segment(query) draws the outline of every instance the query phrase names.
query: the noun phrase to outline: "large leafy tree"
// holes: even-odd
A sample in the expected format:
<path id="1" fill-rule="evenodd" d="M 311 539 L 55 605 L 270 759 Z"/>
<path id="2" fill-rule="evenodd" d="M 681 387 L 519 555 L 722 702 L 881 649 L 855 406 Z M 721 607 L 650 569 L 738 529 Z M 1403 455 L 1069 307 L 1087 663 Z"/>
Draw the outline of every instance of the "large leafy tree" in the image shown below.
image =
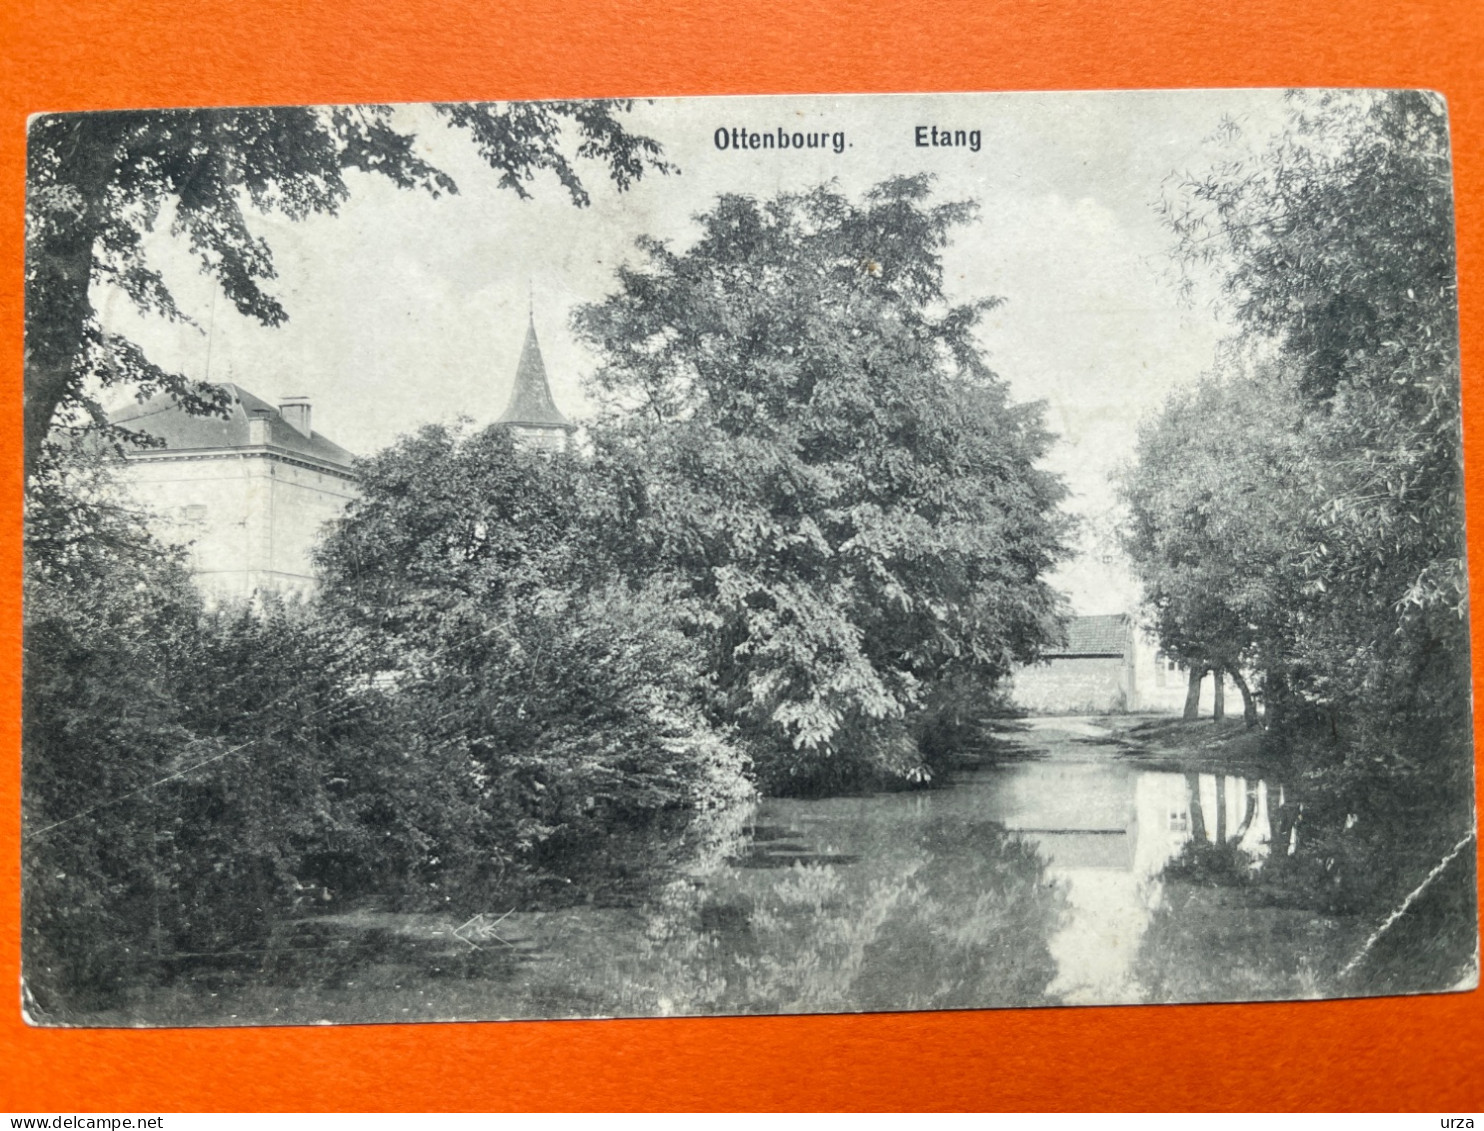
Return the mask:
<path id="1" fill-rule="evenodd" d="M 1274 826 L 1292 852 L 1271 853 L 1261 875 L 1284 899 L 1321 910 L 1360 910 L 1391 933 L 1378 952 L 1408 936 L 1407 970 L 1430 968 L 1441 983 L 1466 974 L 1477 946 L 1473 875 L 1454 860 L 1473 825 L 1469 681 L 1463 550 L 1456 311 L 1446 122 L 1440 100 L 1421 92 L 1294 94 L 1286 129 L 1254 151 L 1232 153 L 1177 187 L 1167 211 L 1183 265 L 1212 270 L 1238 330 L 1218 373 L 1172 401 L 1145 432 L 1125 490 L 1134 518 L 1129 540 L 1163 640 L 1197 658 L 1235 649 L 1262 678 L 1272 750 L 1294 759 L 1285 814 Z M 1357 973 L 1348 966 L 1327 976 L 1342 993 L 1396 987 L 1374 958 Z M 1211 939 L 1165 927 L 1150 930 L 1149 947 L 1192 938 L 1211 952 Z"/>
<path id="2" fill-rule="evenodd" d="M 1425 763 L 1444 777 L 1467 770 L 1468 696 L 1460 452 L 1459 367 L 1447 125 L 1441 101 L 1421 91 L 1294 95 L 1287 128 L 1258 151 L 1217 163 L 1207 175 L 1185 181 L 1168 206 L 1181 262 L 1213 270 L 1239 330 L 1233 352 L 1272 361 L 1261 380 L 1234 371 L 1204 396 L 1224 398 L 1226 409 L 1193 414 L 1175 403 L 1156 429 L 1195 437 L 1188 450 L 1225 453 L 1220 464 L 1234 480 L 1257 472 L 1285 432 L 1295 440 L 1281 476 L 1255 479 L 1249 496 L 1227 492 L 1218 504 L 1230 533 L 1222 547 L 1202 546 L 1190 568 L 1207 571 L 1248 552 L 1241 540 L 1282 544 L 1282 554 L 1235 562 L 1238 574 L 1265 596 L 1243 621 L 1267 637 L 1269 701 L 1317 721 L 1370 771 L 1410 775 Z M 1163 537 L 1189 537 L 1188 516 L 1169 506 Z M 1267 402 L 1267 422 L 1242 411 L 1244 400 Z"/>
<path id="3" fill-rule="evenodd" d="M 1214 268 L 1245 339 L 1277 345 L 1295 391 L 1305 403 L 1314 448 L 1333 458 L 1316 461 L 1331 500 L 1325 519 L 1331 571 L 1359 589 L 1374 589 L 1405 612 L 1442 604 L 1460 610 L 1465 594 L 1461 534 L 1459 370 L 1455 268 L 1447 123 L 1441 99 L 1424 92 L 1396 91 L 1294 95 L 1288 129 L 1266 148 L 1186 183 L 1168 213 L 1182 260 Z"/>
<path id="4" fill-rule="evenodd" d="M 1193 687 L 1185 717 L 1193 719 L 1202 672 L 1230 673 L 1243 695 L 1244 715 L 1249 725 L 1257 723 L 1255 692 L 1245 673 L 1258 672 L 1260 691 L 1281 686 L 1291 654 L 1284 641 L 1300 617 L 1304 596 L 1296 584 L 1296 569 L 1311 531 L 1306 523 L 1306 458 L 1296 400 L 1270 367 L 1254 366 L 1237 373 L 1208 374 L 1194 388 L 1174 394 L 1160 415 L 1141 429 L 1134 460 L 1121 477 L 1118 490 L 1129 515 L 1122 542 L 1141 579 L 1153 629 L 1164 651 L 1189 668 Z"/>
<path id="5" fill-rule="evenodd" d="M 373 682 L 392 684 L 391 700 L 415 734 L 408 749 L 473 784 L 482 813 L 477 837 L 444 846 L 444 860 L 477 858 L 518 872 L 537 858 L 552 870 L 573 868 L 608 838 L 670 814 L 680 819 L 746 792 L 741 762 L 726 733 L 710 725 L 702 710 L 698 644 L 682 631 L 683 602 L 660 579 L 627 577 L 605 546 L 622 538 L 628 481 L 605 462 L 519 450 L 500 426 L 469 436 L 431 425 L 362 463 L 361 496 L 332 530 L 322 550 L 322 609 Z"/>
<path id="6" fill-rule="evenodd" d="M 971 205 L 931 203 L 926 176 L 882 183 L 857 204 L 830 187 L 766 200 L 725 195 L 699 220 L 700 236 L 685 252 L 644 240 L 645 264 L 621 272 L 617 294 L 578 313 L 577 328 L 604 358 L 594 381 L 616 412 L 597 432 L 600 449 L 630 453 L 644 469 L 646 491 L 637 533 L 657 569 L 678 574 L 711 612 L 709 670 L 733 714 L 782 754 L 769 773 L 796 783 L 854 759 L 909 778 L 925 772 L 902 724 L 950 674 L 969 671 L 989 684 L 1058 633 L 1057 599 L 1043 577 L 1061 553 L 1060 483 L 1035 467 L 1048 445 L 1038 406 L 1015 406 L 980 354 L 975 325 L 999 299 L 950 305 L 943 292 L 941 251 L 974 211 Z"/>
<path id="7" fill-rule="evenodd" d="M 348 170 L 373 173 L 433 194 L 457 192 L 454 179 L 419 156 L 416 134 L 400 127 L 390 106 L 360 106 L 132 111 L 40 116 L 30 125 L 28 157 L 25 365 L 25 467 L 28 480 L 39 470 L 50 429 L 56 421 L 107 427 L 89 384 L 132 385 L 140 395 L 170 391 L 191 411 L 208 412 L 218 405 L 221 392 L 160 368 L 133 342 L 103 330 L 90 289 L 102 283 L 120 288 L 143 312 L 184 319 L 162 277 L 145 256 L 143 236 L 165 217 L 240 313 L 274 326 L 289 314 L 267 288 L 275 274 L 271 248 L 251 230 L 250 210 L 277 211 L 291 218 L 335 211 L 349 196 Z M 626 131 L 620 120 L 626 102 L 585 102 L 440 105 L 439 113 L 468 136 L 504 186 L 524 196 L 538 174 L 553 174 L 578 206 L 588 202 L 576 159 L 599 161 L 621 190 L 654 168 L 664 168 L 656 142 Z"/>

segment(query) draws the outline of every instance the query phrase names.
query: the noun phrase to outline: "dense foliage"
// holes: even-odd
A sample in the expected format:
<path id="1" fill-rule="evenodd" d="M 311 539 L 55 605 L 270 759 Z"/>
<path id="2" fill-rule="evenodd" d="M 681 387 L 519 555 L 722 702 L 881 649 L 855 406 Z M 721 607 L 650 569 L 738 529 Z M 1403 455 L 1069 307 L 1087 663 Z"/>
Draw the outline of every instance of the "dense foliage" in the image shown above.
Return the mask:
<path id="1" fill-rule="evenodd" d="M 1306 458 L 1297 401 L 1270 368 L 1252 367 L 1230 380 L 1210 376 L 1171 396 L 1160 416 L 1143 429 L 1136 449 L 1137 464 L 1122 482 L 1122 493 L 1129 512 L 1124 542 L 1139 572 L 1152 627 L 1164 651 L 1187 667 L 1197 680 L 1207 670 L 1229 673 L 1238 680 L 1249 725 L 1256 722 L 1256 691 L 1271 697 L 1275 687 L 1284 686 L 1285 668 L 1275 649 L 1300 623 L 1295 559 L 1313 545 L 1299 493 L 1308 488 L 1301 469 Z M 1257 691 L 1248 686 L 1244 671 L 1260 672 Z"/>
<path id="2" fill-rule="evenodd" d="M 829 187 L 765 201 L 727 195 L 698 220 L 701 235 L 684 253 L 644 240 L 645 265 L 622 271 L 618 293 L 578 314 L 578 328 L 604 359 L 595 378 L 612 411 L 597 435 L 598 448 L 643 468 L 643 493 L 634 531 L 651 570 L 680 578 L 707 614 L 707 666 L 728 712 L 754 739 L 765 785 L 783 790 L 845 784 L 866 773 L 909 780 L 928 776 L 910 724 L 954 676 L 968 673 L 987 689 L 1059 632 L 1057 599 L 1043 577 L 1061 553 L 1060 484 L 1034 466 L 1049 444 L 1037 406 L 1014 406 L 979 352 L 974 327 L 998 299 L 953 306 L 943 296 L 941 252 L 953 231 L 973 216 L 970 205 L 930 203 L 927 177 L 885 182 L 856 204 Z"/>
<path id="3" fill-rule="evenodd" d="M 364 464 L 365 496 L 325 547 L 326 594 L 309 607 L 271 600 L 206 610 L 180 563 L 118 512 L 116 530 L 96 529 L 61 556 L 37 550 L 27 608 L 25 759 L 27 979 L 36 1005 L 46 1013 L 110 1000 L 116 990 L 200 958 L 266 962 L 281 944 L 275 925 L 307 910 L 370 894 L 409 906 L 441 906 L 466 915 L 504 900 L 575 899 L 622 881 L 614 872 L 655 868 L 626 837 L 665 828 L 646 843 L 681 854 L 694 816 L 747 795 L 743 761 L 729 735 L 706 720 L 697 644 L 684 630 L 684 602 L 657 578 L 631 586 L 604 564 L 593 537 L 608 501 L 576 461 L 517 453 L 499 428 L 469 438 L 430 428 Z"/>
<path id="4" fill-rule="evenodd" d="M 480 847 L 485 859 L 509 860 L 515 851 L 536 850 L 547 861 L 666 811 L 703 809 L 744 793 L 741 762 L 727 734 L 706 721 L 697 642 L 684 631 L 686 605 L 661 577 L 625 578 L 604 546 L 615 536 L 623 492 L 612 488 L 604 468 L 573 457 L 518 451 L 501 427 L 465 437 L 431 426 L 362 464 L 363 499 L 352 507 L 323 550 L 323 615 L 342 627 L 370 677 L 392 684 L 391 698 L 415 721 L 410 758 L 432 750 L 461 761 L 463 776 L 476 781 L 492 841 Z"/>
<path id="5" fill-rule="evenodd" d="M 105 332 L 94 305 L 96 285 L 114 286 L 146 313 L 188 322 L 145 250 L 147 233 L 167 222 L 240 312 L 275 326 L 289 314 L 265 287 L 275 275 L 271 248 L 251 227 L 250 209 L 295 218 L 336 211 L 350 191 L 349 171 L 372 172 L 435 195 L 458 191 L 451 177 L 426 162 L 391 108 L 373 106 L 122 112 L 39 116 L 28 137 L 26 316 L 25 930 L 28 990 L 43 1011 L 99 1000 L 173 957 L 226 953 L 249 959 L 271 943 L 274 917 L 312 897 L 326 901 L 373 886 L 393 895 L 442 892 L 449 869 L 476 857 L 486 879 L 512 851 L 513 838 L 489 821 L 488 802 L 463 752 L 433 745 L 413 757 L 410 736 L 424 736 L 417 713 L 365 680 L 365 663 L 336 622 L 265 599 L 246 609 L 204 609 L 174 552 L 151 541 L 144 523 L 109 486 L 108 442 L 126 438 L 109 424 L 96 398 L 99 387 L 126 386 L 141 396 L 167 391 L 193 413 L 218 411 L 222 392 L 158 368 L 136 344 Z M 505 187 L 523 196 L 537 174 L 551 173 L 576 205 L 588 203 L 577 160 L 596 161 L 621 190 L 662 163 L 655 143 L 622 128 L 623 102 L 442 105 L 440 114 L 469 137 Z"/>
<path id="6" fill-rule="evenodd" d="M 1166 611 L 1172 644 L 1187 654 L 1204 646 L 1258 669 L 1270 708 L 1305 707 L 1354 718 L 1384 704 L 1385 711 L 1443 718 L 1454 733 L 1467 690 L 1456 310 L 1446 129 L 1441 106 L 1427 94 L 1402 93 L 1296 99 L 1290 127 L 1249 169 L 1228 169 L 1187 187 L 1187 210 L 1173 215 L 1182 253 L 1215 265 L 1242 330 L 1225 366 L 1146 429 L 1125 493 L 1136 518 L 1129 546 L 1158 596 L 1185 586 L 1184 613 Z M 1230 613 L 1218 628 L 1202 628 L 1201 617 L 1219 618 Z"/>
<path id="7" fill-rule="evenodd" d="M 356 790 L 394 743 L 373 708 L 346 698 L 340 649 L 301 609 L 269 604 L 258 610 L 204 611 L 186 572 L 163 547 L 119 539 L 137 552 L 93 556 L 66 589 L 36 582 L 28 589 L 24 683 L 25 950 L 28 992 L 44 1012 L 107 999 L 119 988 L 201 953 L 262 953 L 275 915 L 304 903 L 325 879 L 317 868 L 348 844 L 359 854 L 361 875 L 407 870 L 406 845 L 391 828 L 373 830 L 358 818 Z M 411 766 L 381 799 L 413 821 L 423 805 L 436 805 L 437 781 Z"/>
<path id="8" fill-rule="evenodd" d="M 1239 330 L 1218 368 L 1146 426 L 1122 489 L 1132 517 L 1127 546 L 1145 584 L 1154 625 L 1166 649 L 1195 665 L 1223 665 L 1253 673 L 1272 747 L 1294 755 L 1305 828 L 1294 857 L 1275 856 L 1273 868 L 1331 899 L 1340 891 L 1357 893 L 1350 907 L 1397 899 L 1472 827 L 1471 712 L 1463 543 L 1458 340 L 1446 122 L 1440 101 L 1420 91 L 1294 96 L 1288 128 L 1263 150 L 1186 183 L 1168 213 L 1183 263 L 1214 269 Z"/>

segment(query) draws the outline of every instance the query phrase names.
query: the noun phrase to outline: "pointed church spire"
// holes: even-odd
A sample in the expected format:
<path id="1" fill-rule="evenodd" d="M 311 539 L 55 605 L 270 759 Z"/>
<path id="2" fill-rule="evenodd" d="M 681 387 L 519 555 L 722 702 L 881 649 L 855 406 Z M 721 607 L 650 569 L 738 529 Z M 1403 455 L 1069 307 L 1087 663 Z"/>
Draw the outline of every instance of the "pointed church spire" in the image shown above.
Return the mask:
<path id="1" fill-rule="evenodd" d="M 529 315 L 527 332 L 507 407 L 496 423 L 508 425 L 519 434 L 573 432 L 576 428 L 557 408 L 552 397 L 534 324 L 534 310 Z"/>

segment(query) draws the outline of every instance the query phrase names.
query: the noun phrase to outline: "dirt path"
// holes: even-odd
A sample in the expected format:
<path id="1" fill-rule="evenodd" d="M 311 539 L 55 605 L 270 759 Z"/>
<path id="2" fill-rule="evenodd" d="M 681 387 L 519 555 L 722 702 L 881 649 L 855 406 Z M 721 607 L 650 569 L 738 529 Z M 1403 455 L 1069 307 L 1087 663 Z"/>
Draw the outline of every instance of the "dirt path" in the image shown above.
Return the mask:
<path id="1" fill-rule="evenodd" d="M 996 728 L 996 735 L 1015 757 L 1066 762 L 1098 762 L 1140 751 L 1142 747 L 1132 736 L 1137 727 L 1163 717 L 1134 715 L 1100 716 L 1084 715 L 1080 716 L 1033 717 L 1008 721 Z"/>
<path id="2" fill-rule="evenodd" d="M 1274 772 L 1282 760 L 1262 751 L 1262 730 L 1247 728 L 1239 717 L 1216 722 L 1206 717 L 1189 723 L 1171 715 L 1128 714 L 1120 715 L 1037 716 L 1002 722 L 995 731 L 1010 760 L 1031 759 L 1081 763 L 1121 759 L 1145 769 L 1184 772 L 1255 774 Z"/>

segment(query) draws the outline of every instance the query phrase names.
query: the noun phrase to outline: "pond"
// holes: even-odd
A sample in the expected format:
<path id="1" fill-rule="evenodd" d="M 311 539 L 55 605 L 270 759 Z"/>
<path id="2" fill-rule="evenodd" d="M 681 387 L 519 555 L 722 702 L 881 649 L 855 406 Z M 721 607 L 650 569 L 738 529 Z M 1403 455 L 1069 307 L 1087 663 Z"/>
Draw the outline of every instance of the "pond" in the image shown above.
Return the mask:
<path id="1" fill-rule="evenodd" d="M 1145 931 L 1163 901 L 1162 869 L 1195 837 L 1229 845 L 1246 867 L 1255 867 L 1270 850 L 1274 813 L 1285 802 L 1283 786 L 1234 775 L 1160 772 L 1129 765 L 1103 728 L 1081 721 L 1045 720 L 1016 736 L 1029 760 L 959 772 L 949 787 L 927 792 L 818 800 L 769 800 L 759 805 L 744 854 L 706 878 L 697 897 L 702 911 L 726 909 L 736 927 L 713 942 L 710 969 L 718 969 L 716 954 L 727 955 L 725 990 L 705 1007 L 740 1011 L 902 1009 L 1138 1002 L 1146 999 L 1135 972 Z M 703 921 L 693 916 L 662 928 L 671 946 Z"/>
<path id="2" fill-rule="evenodd" d="M 769 799 L 723 819 L 701 861 L 626 906 L 586 905 L 542 912 L 496 907 L 467 920 L 363 908 L 304 920 L 252 980 L 211 987 L 199 979 L 152 993 L 123 1023 L 251 1023 L 910 1010 L 1150 1001 L 1149 984 L 1180 984 L 1187 999 L 1200 997 L 1201 947 L 1168 926 L 1169 902 L 1162 871 L 1193 843 L 1225 849 L 1237 868 L 1252 869 L 1269 853 L 1285 799 L 1283 784 L 1235 775 L 1142 769 L 1108 727 L 1093 720 L 1032 720 L 1011 732 L 999 762 L 963 770 L 937 789 L 813 800 Z M 1246 907 L 1238 917 L 1284 939 L 1314 922 L 1313 915 Z M 1240 984 L 1245 997 L 1292 996 L 1304 986 L 1260 976 Z"/>

